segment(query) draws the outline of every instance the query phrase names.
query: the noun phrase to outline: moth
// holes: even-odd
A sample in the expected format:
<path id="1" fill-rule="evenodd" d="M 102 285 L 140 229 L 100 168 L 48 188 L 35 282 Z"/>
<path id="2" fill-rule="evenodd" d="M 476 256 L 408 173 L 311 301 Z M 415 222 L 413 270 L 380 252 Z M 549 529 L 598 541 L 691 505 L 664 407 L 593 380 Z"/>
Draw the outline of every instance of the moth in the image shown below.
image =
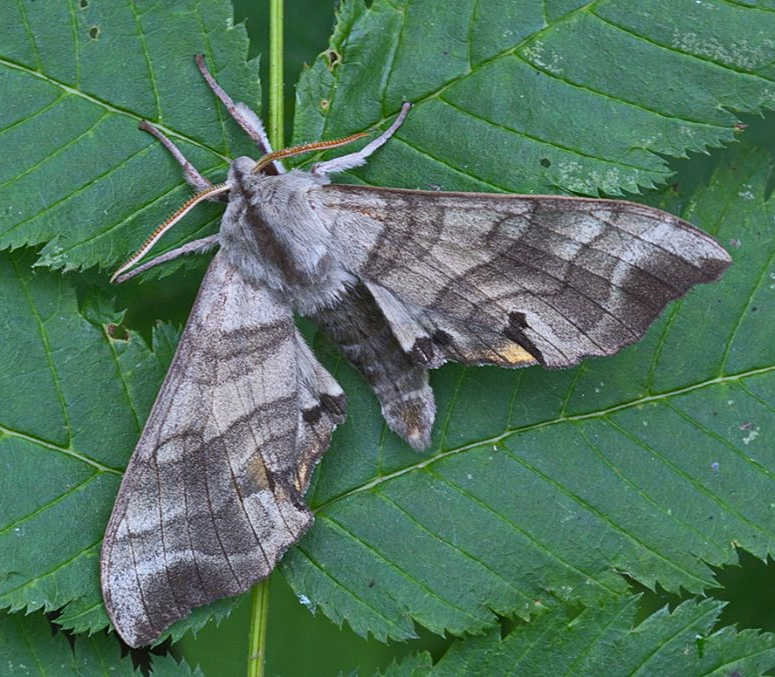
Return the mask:
<path id="1" fill-rule="evenodd" d="M 315 164 L 310 171 L 284 170 L 281 158 L 352 142 L 363 134 L 272 152 L 260 120 L 245 104 L 232 102 L 197 56 L 199 70 L 220 101 L 256 143 L 263 157 L 234 159 L 224 184 L 212 186 L 159 129 L 144 123 L 183 167 L 187 181 L 198 190 L 113 276 L 118 282 L 180 255 L 219 247 L 205 276 L 176 353 L 123 478 L 102 546 L 101 581 L 105 605 L 116 630 L 130 646 L 148 644 L 194 607 L 244 591 L 269 574 L 285 551 L 302 536 L 314 519 L 303 498 L 314 466 L 328 446 L 333 429 L 345 418 L 345 395 L 335 380 L 316 359 L 294 326 L 294 312 L 312 318 L 373 388 L 389 428 L 418 451 L 428 447 L 436 408 L 427 372 L 449 360 L 471 365 L 571 367 L 587 356 L 610 355 L 639 339 L 665 306 L 697 284 L 716 280 L 731 263 L 727 252 L 712 239 L 680 218 L 653 208 L 624 201 L 570 197 L 424 191 L 332 184 L 329 176 L 361 165 L 396 132 L 410 109 L 406 103 L 389 129 L 358 151 Z M 198 203 L 209 198 L 227 202 L 219 233 L 137 265 L 160 237 Z"/>

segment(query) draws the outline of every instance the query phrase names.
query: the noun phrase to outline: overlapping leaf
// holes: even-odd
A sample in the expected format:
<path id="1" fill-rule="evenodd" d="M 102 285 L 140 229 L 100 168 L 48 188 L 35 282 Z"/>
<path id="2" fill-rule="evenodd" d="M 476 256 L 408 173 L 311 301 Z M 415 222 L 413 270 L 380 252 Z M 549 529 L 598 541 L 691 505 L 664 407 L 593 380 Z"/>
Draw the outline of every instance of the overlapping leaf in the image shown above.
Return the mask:
<path id="1" fill-rule="evenodd" d="M 13 610 L 55 609 L 65 607 L 59 623 L 77 630 L 96 630 L 108 623 L 99 594 L 98 558 L 102 535 L 129 450 L 133 446 L 173 352 L 177 337 L 167 326 L 157 329 L 152 352 L 134 332 L 117 339 L 124 331 L 116 328 L 122 319 L 96 297 L 84 304 L 80 315 L 71 286 L 54 273 L 32 273 L 33 255 L 1 254 L 0 279 L 3 303 L 0 307 L 0 333 L 4 339 L 0 361 L 0 400 L 3 404 L 0 425 L 0 456 L 3 462 L 0 484 L 3 498 L 0 511 L 0 605 Z"/>
<path id="2" fill-rule="evenodd" d="M 52 626 L 42 615 L 0 615 L 0 655 L 2 659 L 2 674 L 7 676 L 48 675 L 65 675 L 95 677 L 99 675 L 115 677 L 137 675 L 130 657 L 121 658 L 121 648 L 115 641 L 104 636 L 82 637 L 71 647 L 67 637 L 62 633 L 53 634 Z M 149 674 L 158 677 L 170 676 L 185 677 L 189 675 L 203 677 L 199 669 L 192 670 L 185 662 L 180 663 L 170 656 L 152 657 Z"/>
<path id="3" fill-rule="evenodd" d="M 692 0 L 660 0 L 647 3 L 620 1 L 468 0 L 446 3 L 399 0 L 376 2 L 368 10 L 362 0 L 344 2 L 330 48 L 302 78 L 296 124 L 297 139 L 339 136 L 395 114 L 405 99 L 416 106 L 399 134 L 400 142 L 391 144 L 363 175 L 368 182 L 431 189 L 501 190 L 532 193 L 568 191 L 592 195 L 638 190 L 668 177 L 664 156 L 678 156 L 732 139 L 736 116 L 730 111 L 755 110 L 775 104 L 773 13 L 764 3 L 696 2 Z"/>
<path id="4" fill-rule="evenodd" d="M 612 677 L 637 674 L 660 675 L 761 675 L 775 662 L 775 638 L 770 634 L 759 634 L 754 631 L 737 632 L 731 628 L 713 632 L 722 604 L 708 600 L 698 603 L 686 602 L 671 612 L 664 608 L 640 624 L 635 624 L 638 598 L 624 597 L 594 608 L 589 608 L 571 619 L 565 610 L 557 608 L 541 615 L 531 624 L 518 627 L 502 639 L 499 627 L 480 637 L 456 643 L 434 667 L 428 655 L 414 656 L 386 670 L 386 677 L 438 675 L 445 676 L 487 676 L 499 674 L 572 675 L 604 675 Z"/>
<path id="5" fill-rule="evenodd" d="M 246 63 L 247 39 L 242 26 L 232 27 L 231 9 L 226 2 L 138 3 L 125 0 L 107 3 L 70 1 L 53 3 L 3 3 L 0 9 L 1 24 L 17 29 L 4 31 L 0 52 L 0 142 L 5 156 L 0 178 L 0 248 L 46 243 L 39 254 L 46 265 L 68 268 L 114 264 L 144 240 L 150 230 L 190 194 L 177 165 L 151 136 L 138 130 L 140 119 L 150 119 L 174 139 L 201 171 L 222 180 L 229 158 L 255 150 L 233 125 L 225 124 L 226 112 L 215 103 L 196 68 L 193 55 L 202 52 L 224 86 L 253 104 L 259 97 L 256 66 Z M 217 210 L 203 208 L 176 233 L 175 242 L 215 225 Z"/>

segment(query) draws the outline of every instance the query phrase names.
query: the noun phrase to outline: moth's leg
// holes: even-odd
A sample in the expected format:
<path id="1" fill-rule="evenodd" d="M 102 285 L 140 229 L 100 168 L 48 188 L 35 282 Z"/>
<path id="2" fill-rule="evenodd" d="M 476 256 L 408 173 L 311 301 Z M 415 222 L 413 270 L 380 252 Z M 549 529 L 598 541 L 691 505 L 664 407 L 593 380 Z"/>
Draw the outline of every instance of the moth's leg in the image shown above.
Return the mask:
<path id="1" fill-rule="evenodd" d="M 190 242 L 180 247 L 152 259 L 116 277 L 112 282 L 121 283 L 151 268 L 184 255 L 195 253 L 202 253 L 211 249 L 219 244 L 219 236 L 216 234 Z"/>
<path id="2" fill-rule="evenodd" d="M 272 152 L 271 145 L 260 118 L 245 104 L 241 102 L 234 102 L 231 98 L 221 87 L 210 73 L 201 54 L 197 54 L 196 59 L 197 65 L 203 77 L 214 93 L 226 108 L 229 113 L 239 125 L 256 144 L 260 152 L 265 155 Z M 279 174 L 285 171 L 279 161 L 272 162 Z"/>
<path id="3" fill-rule="evenodd" d="M 364 165 L 367 158 L 388 141 L 398 129 L 405 119 L 411 107 L 411 103 L 405 102 L 402 106 L 401 110 L 395 121 L 386 131 L 377 138 L 372 141 L 359 151 L 326 161 L 315 164 L 310 171 L 314 174 L 325 175 L 343 171 Z"/>
<path id="4" fill-rule="evenodd" d="M 193 165 L 164 133 L 146 120 L 142 120 L 139 126 L 142 130 L 147 132 L 156 138 L 183 168 L 186 181 L 199 192 L 213 187 L 213 184 L 196 169 Z"/>

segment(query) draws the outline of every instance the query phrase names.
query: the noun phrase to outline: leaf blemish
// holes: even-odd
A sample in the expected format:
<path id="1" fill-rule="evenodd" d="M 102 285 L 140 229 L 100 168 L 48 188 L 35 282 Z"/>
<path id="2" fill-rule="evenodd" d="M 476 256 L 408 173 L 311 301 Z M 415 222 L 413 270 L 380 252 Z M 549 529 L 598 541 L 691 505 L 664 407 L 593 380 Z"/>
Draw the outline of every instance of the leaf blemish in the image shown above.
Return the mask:
<path id="1" fill-rule="evenodd" d="M 120 341 L 129 341 L 129 334 L 126 329 L 122 326 L 114 323 L 109 323 L 105 325 L 105 330 L 108 336 L 112 339 Z"/>
<path id="2" fill-rule="evenodd" d="M 333 71 L 336 67 L 340 65 L 342 60 L 341 54 L 335 50 L 329 49 L 326 53 L 326 57 L 328 61 L 328 67 L 330 71 Z"/>

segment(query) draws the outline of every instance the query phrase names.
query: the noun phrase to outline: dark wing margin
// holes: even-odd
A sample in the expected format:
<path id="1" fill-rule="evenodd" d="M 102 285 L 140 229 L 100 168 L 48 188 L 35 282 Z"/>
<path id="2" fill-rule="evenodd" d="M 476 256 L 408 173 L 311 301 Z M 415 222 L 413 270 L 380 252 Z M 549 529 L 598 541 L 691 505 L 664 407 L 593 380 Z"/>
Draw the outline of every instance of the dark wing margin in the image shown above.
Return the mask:
<path id="1" fill-rule="evenodd" d="M 346 266 L 363 279 L 384 312 L 404 350 L 423 366 L 436 367 L 448 359 L 471 364 L 573 366 L 586 356 L 609 355 L 640 339 L 668 302 L 685 294 L 693 285 L 718 279 L 731 262 L 728 253 L 712 238 L 674 215 L 631 202 L 567 197 L 431 192 L 332 184 L 322 187 L 313 198 L 331 214 L 331 231 Z"/>
<path id="2" fill-rule="evenodd" d="M 312 523 L 312 516 L 303 499 L 313 466 L 325 450 L 334 427 L 344 419 L 345 403 L 341 388 L 313 356 L 295 329 L 291 309 L 275 300 L 266 290 L 249 286 L 219 253 L 207 272 L 174 359 L 126 471 L 102 544 L 101 581 L 106 609 L 117 631 L 131 647 L 153 642 L 171 623 L 187 615 L 191 609 L 221 597 L 239 594 L 270 573 L 282 555 Z"/>

